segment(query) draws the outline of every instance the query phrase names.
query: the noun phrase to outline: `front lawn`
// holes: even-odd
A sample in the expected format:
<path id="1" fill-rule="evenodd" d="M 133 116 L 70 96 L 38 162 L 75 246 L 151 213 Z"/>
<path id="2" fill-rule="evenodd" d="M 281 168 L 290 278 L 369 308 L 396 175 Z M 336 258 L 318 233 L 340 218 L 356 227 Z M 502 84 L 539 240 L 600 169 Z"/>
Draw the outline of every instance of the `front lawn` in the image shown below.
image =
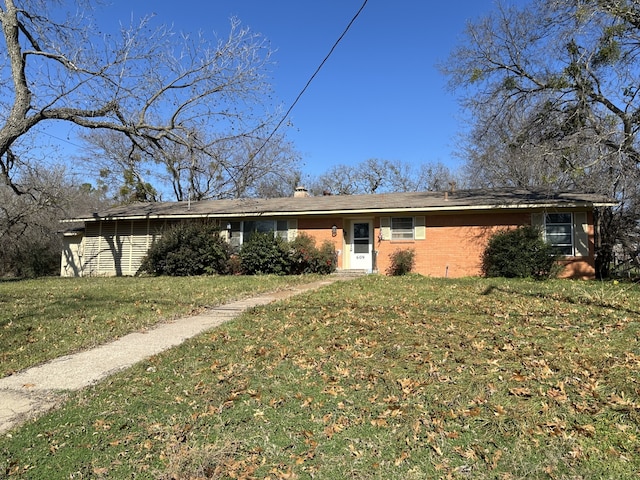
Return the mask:
<path id="1" fill-rule="evenodd" d="M 48 278 L 18 281 L 0 281 L 0 377 L 66 354 L 92 347 L 127 334 L 179 316 L 199 313 L 206 308 L 251 295 L 285 288 L 319 278 L 311 276 L 220 276 L 206 277 Z"/>
<path id="2" fill-rule="evenodd" d="M 0 439 L 0 458 L 6 459 L 0 471 L 11 478 L 156 478 L 160 479 L 239 478 L 303 479 L 544 478 L 554 479 L 635 478 L 640 474 L 640 322 L 640 294 L 637 286 L 563 281 L 540 282 L 492 279 L 431 279 L 414 276 L 400 277 L 369 276 L 346 283 L 339 283 L 246 313 L 237 319 L 79 393 L 62 408 Z"/>

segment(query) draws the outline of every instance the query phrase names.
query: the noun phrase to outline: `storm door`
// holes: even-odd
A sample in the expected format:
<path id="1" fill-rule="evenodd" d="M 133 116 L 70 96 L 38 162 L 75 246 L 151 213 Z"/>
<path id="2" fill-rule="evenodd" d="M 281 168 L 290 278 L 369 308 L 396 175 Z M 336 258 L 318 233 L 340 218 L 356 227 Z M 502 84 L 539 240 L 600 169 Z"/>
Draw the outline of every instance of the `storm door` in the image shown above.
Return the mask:
<path id="1" fill-rule="evenodd" d="M 372 248 L 373 244 L 372 239 L 373 234 L 371 221 L 353 221 L 351 227 L 351 250 L 350 269 L 365 270 L 371 273 L 372 267 Z"/>

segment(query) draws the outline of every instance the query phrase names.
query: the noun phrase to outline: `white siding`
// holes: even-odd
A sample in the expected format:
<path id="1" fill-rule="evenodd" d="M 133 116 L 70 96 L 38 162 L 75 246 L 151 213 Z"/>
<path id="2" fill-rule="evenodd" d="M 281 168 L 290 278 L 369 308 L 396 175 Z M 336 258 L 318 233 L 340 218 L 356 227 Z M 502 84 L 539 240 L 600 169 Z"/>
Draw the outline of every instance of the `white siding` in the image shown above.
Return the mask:
<path id="1" fill-rule="evenodd" d="M 63 246 L 61 260 L 61 268 L 60 273 L 61 277 L 77 277 L 82 276 L 83 262 L 83 251 L 84 243 L 82 234 L 75 235 L 65 235 L 63 238 Z"/>
<path id="2" fill-rule="evenodd" d="M 135 275 L 143 259 L 154 240 L 160 237 L 162 224 L 153 224 L 148 220 L 109 221 L 89 222 L 85 223 L 85 236 L 83 242 L 83 254 L 79 263 L 80 267 L 78 275 L 89 276 Z"/>
<path id="3" fill-rule="evenodd" d="M 117 223 L 107 221 L 105 222 L 100 222 L 101 224 L 100 234 L 98 238 L 98 247 L 97 270 L 97 275 L 116 275 L 116 264 L 115 257 L 119 254 L 120 246 L 118 243 L 117 230 Z"/>
<path id="4" fill-rule="evenodd" d="M 91 276 L 98 275 L 98 262 L 100 239 L 100 229 L 101 225 L 100 222 L 89 222 L 85 224 L 84 254 L 85 252 L 82 274 L 84 276 Z"/>
<path id="5" fill-rule="evenodd" d="M 130 221 L 130 233 L 124 246 L 123 253 L 123 258 L 122 275 L 135 275 L 139 267 L 151 244 L 151 237 L 148 232 L 149 228 L 149 220 Z"/>

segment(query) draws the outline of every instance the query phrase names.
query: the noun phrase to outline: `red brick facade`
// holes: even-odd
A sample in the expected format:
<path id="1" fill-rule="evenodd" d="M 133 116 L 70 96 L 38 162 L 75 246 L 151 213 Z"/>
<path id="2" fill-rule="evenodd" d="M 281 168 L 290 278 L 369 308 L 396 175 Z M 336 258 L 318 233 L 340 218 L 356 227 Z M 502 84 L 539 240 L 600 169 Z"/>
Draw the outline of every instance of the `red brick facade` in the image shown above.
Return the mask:
<path id="1" fill-rule="evenodd" d="M 390 266 L 390 257 L 397 249 L 413 249 L 415 253 L 415 273 L 436 277 L 480 276 L 482 255 L 489 239 L 495 232 L 524 225 L 542 226 L 559 247 L 578 256 L 564 258 L 561 262 L 564 266 L 563 277 L 594 278 L 594 208 L 616 206 L 612 200 L 588 193 L 536 191 L 517 189 L 481 189 L 444 192 L 411 192 L 365 195 L 343 195 L 311 197 L 301 188 L 294 197 L 266 199 L 251 198 L 186 202 L 146 202 L 112 207 L 103 212 L 66 220 L 70 222 L 84 222 L 84 230 L 65 235 L 61 271 L 62 276 L 107 275 L 134 275 L 145 253 L 169 224 L 188 221 L 217 221 L 222 227 L 227 239 L 239 248 L 245 235 L 254 231 L 273 231 L 290 240 L 298 234 L 305 233 L 315 238 L 318 246 L 325 241 L 331 242 L 338 253 L 338 269 L 375 271 L 384 274 Z M 110 246 L 119 241 L 119 250 Z"/>
<path id="2" fill-rule="evenodd" d="M 489 238 L 498 231 L 532 223 L 530 212 L 517 212 L 463 213 L 447 213 L 425 214 L 425 240 L 397 240 L 381 239 L 380 216 L 371 217 L 373 225 L 373 238 L 378 273 L 385 273 L 390 265 L 390 255 L 397 249 L 413 249 L 415 253 L 415 272 L 426 276 L 439 277 L 460 277 L 481 275 L 481 258 Z M 340 253 L 338 257 L 338 269 L 350 268 L 347 257 L 349 253 L 348 232 L 349 219 L 307 216 L 298 219 L 298 233 L 303 232 L 315 238 L 318 245 L 325 241 L 330 241 Z M 568 257 L 561 262 L 566 266 L 560 276 L 570 278 L 593 278 L 595 275 L 592 213 L 588 212 L 589 257 Z M 332 236 L 332 228 L 335 224 L 337 234 Z"/>

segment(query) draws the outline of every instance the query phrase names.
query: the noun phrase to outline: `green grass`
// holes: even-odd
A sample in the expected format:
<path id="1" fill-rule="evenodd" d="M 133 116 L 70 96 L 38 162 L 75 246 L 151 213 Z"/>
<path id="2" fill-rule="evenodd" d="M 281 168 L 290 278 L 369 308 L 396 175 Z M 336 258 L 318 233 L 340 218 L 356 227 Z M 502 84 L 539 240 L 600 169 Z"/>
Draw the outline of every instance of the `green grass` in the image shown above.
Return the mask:
<path id="1" fill-rule="evenodd" d="M 538 282 L 476 279 L 440 280 L 417 277 L 370 276 L 344 284 L 340 283 L 256 310 L 73 396 L 66 405 L 0 440 L 1 476 L 35 479 L 78 478 L 153 478 L 166 479 L 224 478 L 419 479 L 425 478 L 548 479 L 636 478 L 640 473 L 640 293 L 637 286 L 563 281 Z"/>
<path id="2" fill-rule="evenodd" d="M 167 277 L 121 278 L 49 278 L 33 280 L 0 282 L 0 377 L 63 355 L 100 344 L 134 331 L 146 328 L 161 321 L 201 312 L 206 308 L 257 293 L 285 288 L 292 285 L 310 281 L 317 277 L 233 276 L 229 277 L 194 277 L 172 278 Z"/>

